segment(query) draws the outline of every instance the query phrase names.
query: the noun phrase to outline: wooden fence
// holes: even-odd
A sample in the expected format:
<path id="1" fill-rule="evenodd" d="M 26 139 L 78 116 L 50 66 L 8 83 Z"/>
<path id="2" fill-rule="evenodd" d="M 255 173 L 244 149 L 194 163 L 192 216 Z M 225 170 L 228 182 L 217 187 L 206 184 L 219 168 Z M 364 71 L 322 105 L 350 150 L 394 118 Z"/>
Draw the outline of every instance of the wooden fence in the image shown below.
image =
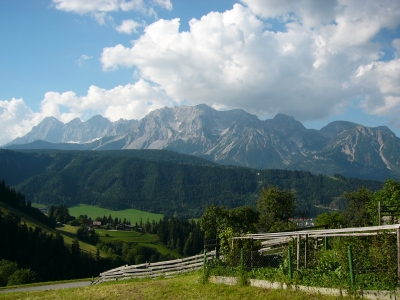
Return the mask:
<path id="1" fill-rule="evenodd" d="M 146 263 L 135 265 L 127 265 L 106 271 L 100 274 L 98 278 L 92 281 L 92 285 L 108 281 L 133 278 L 143 278 L 147 277 L 150 278 L 164 276 L 169 276 L 188 272 L 201 269 L 205 259 L 210 260 L 216 256 L 216 251 L 211 251 L 206 254 L 206 257 L 202 254 L 197 255 L 180 259 L 173 260 L 153 263 Z"/>

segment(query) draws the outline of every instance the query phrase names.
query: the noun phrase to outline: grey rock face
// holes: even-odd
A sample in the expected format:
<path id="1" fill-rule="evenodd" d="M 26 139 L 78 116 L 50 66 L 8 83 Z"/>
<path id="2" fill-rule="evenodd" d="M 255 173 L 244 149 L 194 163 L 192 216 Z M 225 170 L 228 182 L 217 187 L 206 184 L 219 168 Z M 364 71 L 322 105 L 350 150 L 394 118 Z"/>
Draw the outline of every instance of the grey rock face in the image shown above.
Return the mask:
<path id="1" fill-rule="evenodd" d="M 118 135 L 125 133 L 128 129 L 138 122 L 135 120 L 127 121 L 123 119 L 113 123 L 101 116 L 97 115 L 85 122 L 83 122 L 78 118 L 75 119 L 65 124 L 53 117 L 46 117 L 41 123 L 34 127 L 32 129 L 28 134 L 23 137 L 15 139 L 7 145 L 20 144 L 24 144 L 39 140 L 55 143 L 79 143 L 77 144 L 89 143 L 104 137 Z"/>

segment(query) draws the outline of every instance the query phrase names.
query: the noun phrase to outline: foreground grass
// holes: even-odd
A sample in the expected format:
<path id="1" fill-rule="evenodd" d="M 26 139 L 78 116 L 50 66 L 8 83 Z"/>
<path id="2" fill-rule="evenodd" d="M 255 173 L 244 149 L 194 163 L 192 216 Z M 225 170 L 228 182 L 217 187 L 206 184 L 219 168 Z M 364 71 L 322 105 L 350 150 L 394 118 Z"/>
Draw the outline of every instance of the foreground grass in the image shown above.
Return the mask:
<path id="1" fill-rule="evenodd" d="M 152 279 L 121 281 L 113 282 L 82 288 L 59 290 L 40 291 L 19 293 L 0 294 L 0 299 L 102 299 L 136 299 L 140 300 L 149 299 L 171 300 L 188 299 L 230 299 L 234 300 L 253 299 L 278 299 L 276 300 L 288 299 L 301 300 L 299 299 L 309 300 L 320 299 L 324 300 L 337 299 L 351 299 L 349 298 L 340 298 L 321 295 L 316 294 L 312 295 L 298 291 L 278 290 L 270 290 L 252 287 L 235 285 L 230 286 L 219 284 L 207 284 L 203 285 L 198 282 L 200 278 L 199 272 L 192 274 L 171 278 L 150 280 Z"/>

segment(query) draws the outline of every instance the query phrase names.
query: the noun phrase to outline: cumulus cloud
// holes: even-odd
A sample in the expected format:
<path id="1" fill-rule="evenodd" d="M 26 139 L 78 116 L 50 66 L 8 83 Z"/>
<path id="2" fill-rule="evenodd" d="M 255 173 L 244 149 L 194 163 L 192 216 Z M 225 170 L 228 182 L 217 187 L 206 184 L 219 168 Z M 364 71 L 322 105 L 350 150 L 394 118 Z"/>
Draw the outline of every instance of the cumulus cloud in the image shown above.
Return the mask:
<path id="1" fill-rule="evenodd" d="M 35 114 L 27 107 L 22 99 L 17 99 L 13 98 L 7 102 L 7 100 L 1 101 L 0 99 L 0 126 L 2 129 L 0 132 L 0 146 L 19 136 L 22 136 L 29 132 L 35 124 Z"/>
<path id="2" fill-rule="evenodd" d="M 121 25 L 116 27 L 116 30 L 121 33 L 130 34 L 133 32 L 137 32 L 137 28 L 142 27 L 143 25 L 131 19 L 127 19 L 129 20 L 123 20 L 121 24 Z"/>
<path id="3" fill-rule="evenodd" d="M 191 19 L 189 32 L 180 32 L 180 19 L 158 21 L 146 27 L 142 36 L 132 42 L 132 46 L 117 45 L 103 49 L 101 60 L 104 70 L 115 70 L 121 67 L 137 67 L 139 76 L 157 84 L 178 103 L 205 103 L 215 107 L 226 108 L 240 107 L 259 115 L 272 115 L 278 112 L 290 114 L 303 121 L 322 118 L 336 112 L 356 98 L 365 97 L 368 90 L 361 87 L 369 80 L 356 77 L 358 70 L 380 60 L 382 53 L 380 44 L 372 40 L 384 28 L 395 29 L 400 23 L 400 3 L 396 1 L 320 1 L 316 0 L 282 1 L 241 0 L 245 5 L 235 4 L 232 9 L 222 13 L 212 12 L 199 19 Z M 395 78 L 382 82 L 367 82 L 375 86 L 373 98 L 383 93 L 383 87 L 394 83 Z M 272 21 L 283 23 L 283 30 L 276 30 L 267 26 Z M 368 112 L 375 113 L 376 109 L 368 109 L 369 101 L 364 106 Z M 378 71 L 368 73 L 368 77 L 378 76 Z M 393 41 L 393 48 L 397 47 L 398 41 Z"/>
<path id="4" fill-rule="evenodd" d="M 78 96 L 75 92 L 69 91 L 63 93 L 53 92 L 47 92 L 41 102 L 40 112 L 34 113 L 27 107 L 22 99 L 13 99 L 9 101 L 0 101 L 0 125 L 2 129 L 0 136 L 0 145 L 4 144 L 17 137 L 22 136 L 29 132 L 33 126 L 37 125 L 46 117 L 53 116 L 65 123 L 77 117 L 86 120 L 95 115 L 99 114 L 113 121 L 121 119 L 140 119 L 152 111 L 167 106 L 172 106 L 173 104 L 167 95 L 157 86 L 152 85 L 141 78 L 136 83 L 123 86 L 118 86 L 112 89 L 107 90 L 96 86 L 90 86 L 85 96 Z"/>
<path id="5" fill-rule="evenodd" d="M 70 91 L 62 93 L 54 92 L 47 92 L 41 103 L 42 109 L 52 115 L 59 115 L 61 120 L 68 121 L 78 116 L 86 119 L 93 115 L 98 114 L 108 118 L 113 121 L 120 119 L 140 119 L 151 111 L 166 106 L 172 106 L 172 103 L 162 90 L 158 87 L 152 85 L 142 79 L 135 83 L 122 86 L 118 86 L 112 89 L 108 90 L 95 86 L 90 86 L 86 96 L 77 96 L 74 92 Z M 60 107 L 68 108 L 68 114 L 59 114 Z"/>
<path id="6" fill-rule="evenodd" d="M 355 84 L 361 89 L 362 89 L 365 96 L 362 102 L 362 106 L 368 113 L 385 116 L 395 116 L 400 114 L 400 59 L 396 59 L 386 62 L 374 62 L 364 66 L 360 66 L 354 79 Z"/>
<path id="7" fill-rule="evenodd" d="M 155 7 L 159 7 L 163 9 L 172 10 L 172 3 L 168 0 L 154 0 L 150 1 L 140 0 L 92 0 L 87 1 L 79 0 L 53 0 L 56 9 L 68 12 L 76 13 L 82 15 L 88 14 L 95 18 L 99 24 L 103 25 L 108 21 L 112 21 L 112 18 L 108 14 L 112 12 L 123 11 L 135 11 L 148 16 L 153 16 L 157 18 Z"/>

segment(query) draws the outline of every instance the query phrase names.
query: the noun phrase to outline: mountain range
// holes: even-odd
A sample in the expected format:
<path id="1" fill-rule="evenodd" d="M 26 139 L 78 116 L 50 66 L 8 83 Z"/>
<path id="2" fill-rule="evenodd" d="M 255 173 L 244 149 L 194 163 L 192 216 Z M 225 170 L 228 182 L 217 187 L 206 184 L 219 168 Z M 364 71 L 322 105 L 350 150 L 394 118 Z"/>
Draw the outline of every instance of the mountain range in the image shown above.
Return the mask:
<path id="1" fill-rule="evenodd" d="M 65 124 L 53 117 L 46 118 L 26 135 L 16 139 L 2 147 L 9 149 L 51 149 L 76 150 L 162 149 L 197 156 L 220 164 L 262 169 L 287 169 L 308 171 L 329 175 L 340 174 L 344 176 L 378 180 L 389 178 L 400 179 L 400 140 L 388 127 L 382 126 L 372 128 L 346 121 L 334 121 L 319 130 L 305 128 L 302 123 L 287 115 L 277 114 L 273 119 L 261 120 L 256 116 L 239 109 L 218 111 L 204 104 L 195 106 L 167 107 L 153 111 L 140 120 L 121 120 L 114 122 L 100 116 L 96 116 L 85 122 L 75 119 Z"/>

